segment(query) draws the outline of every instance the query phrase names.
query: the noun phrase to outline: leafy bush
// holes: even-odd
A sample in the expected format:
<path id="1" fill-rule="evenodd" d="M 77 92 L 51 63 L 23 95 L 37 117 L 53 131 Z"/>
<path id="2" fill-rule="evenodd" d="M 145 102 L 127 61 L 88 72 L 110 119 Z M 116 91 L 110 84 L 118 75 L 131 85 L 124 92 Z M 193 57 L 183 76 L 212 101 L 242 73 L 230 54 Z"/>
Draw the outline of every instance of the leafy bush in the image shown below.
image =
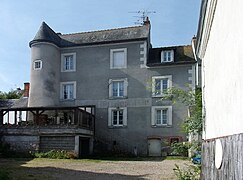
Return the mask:
<path id="1" fill-rule="evenodd" d="M 200 178 L 200 174 L 201 170 L 200 166 L 194 165 L 188 165 L 187 169 L 182 169 L 176 164 L 174 165 L 177 167 L 173 169 L 176 176 L 178 180 L 199 180 Z"/>
<path id="2" fill-rule="evenodd" d="M 171 154 L 173 155 L 177 155 L 188 156 L 188 149 L 191 148 L 192 144 L 188 142 L 182 142 L 178 143 L 173 143 L 171 146 L 172 150 Z"/>
<path id="3" fill-rule="evenodd" d="M 38 158 L 44 158 L 59 159 L 73 159 L 77 158 L 77 154 L 73 152 L 70 152 L 62 150 L 53 150 L 43 153 L 44 152 L 36 153 L 33 155 Z"/>

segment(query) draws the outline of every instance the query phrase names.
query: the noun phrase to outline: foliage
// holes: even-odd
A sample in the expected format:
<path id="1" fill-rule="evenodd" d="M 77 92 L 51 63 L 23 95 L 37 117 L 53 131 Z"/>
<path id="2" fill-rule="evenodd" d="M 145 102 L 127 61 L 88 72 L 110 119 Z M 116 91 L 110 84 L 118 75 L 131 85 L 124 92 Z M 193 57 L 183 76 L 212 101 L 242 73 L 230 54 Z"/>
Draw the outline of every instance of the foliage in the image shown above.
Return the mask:
<path id="1" fill-rule="evenodd" d="M 171 155 L 173 156 L 166 156 L 166 160 L 190 160 L 190 158 L 182 156 L 175 156 Z"/>
<path id="2" fill-rule="evenodd" d="M 10 176 L 9 172 L 6 171 L 2 169 L 0 169 L 0 180 L 11 180 L 12 178 Z"/>
<path id="3" fill-rule="evenodd" d="M 44 158 L 59 159 L 73 159 L 77 158 L 77 156 L 74 152 L 70 152 L 62 150 L 53 150 L 43 153 L 44 152 L 36 153 L 33 155 L 38 158 Z"/>
<path id="4" fill-rule="evenodd" d="M 182 169 L 176 164 L 175 163 L 176 168 L 173 169 L 176 176 L 178 180 L 199 180 L 200 178 L 200 168 L 201 170 L 200 166 L 196 165 L 186 165 L 188 166 L 187 169 Z"/>
<path id="5" fill-rule="evenodd" d="M 12 90 L 8 92 L 1 92 L 0 90 L 0 99 L 19 99 L 22 95 L 23 93 L 18 90 Z"/>
<path id="6" fill-rule="evenodd" d="M 178 143 L 173 143 L 171 146 L 172 151 L 171 154 L 174 155 L 181 155 L 187 157 L 188 155 L 188 148 L 189 150 L 192 146 L 193 145 L 189 142 L 182 142 Z"/>
<path id="7" fill-rule="evenodd" d="M 187 118 L 185 120 L 182 126 L 185 132 L 190 133 L 197 134 L 201 134 L 202 132 L 203 125 L 202 120 L 202 94 L 201 89 L 197 88 L 199 89 L 194 90 L 190 88 L 187 90 L 182 89 L 173 87 L 173 88 L 168 89 L 165 96 L 161 99 L 164 100 L 171 100 L 173 103 L 180 102 L 187 106 L 189 108 L 190 116 Z"/>

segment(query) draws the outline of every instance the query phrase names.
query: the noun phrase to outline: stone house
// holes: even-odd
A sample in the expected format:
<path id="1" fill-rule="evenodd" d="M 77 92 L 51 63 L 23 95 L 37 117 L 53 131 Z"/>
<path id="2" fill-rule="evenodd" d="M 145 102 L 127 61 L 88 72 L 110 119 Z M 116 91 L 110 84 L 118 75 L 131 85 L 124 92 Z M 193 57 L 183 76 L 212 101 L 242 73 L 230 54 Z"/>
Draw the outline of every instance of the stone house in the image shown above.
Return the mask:
<path id="1" fill-rule="evenodd" d="M 195 63 L 191 46 L 179 46 L 152 48 L 150 37 L 150 21 L 147 19 L 142 26 L 129 27 L 70 34 L 63 34 L 54 32 L 44 21 L 33 40 L 29 43 L 31 50 L 31 62 L 30 89 L 28 101 L 28 108 L 57 107 L 76 108 L 89 107 L 93 107 L 92 114 L 95 115 L 95 124 L 92 136 L 87 136 L 89 145 L 95 151 L 102 151 L 154 156 L 160 156 L 162 147 L 163 141 L 170 143 L 176 141 L 183 141 L 187 139 L 186 134 L 181 131 L 180 125 L 187 114 L 187 108 L 181 104 L 173 104 L 169 100 L 165 101 L 160 100 L 165 90 L 173 86 L 178 87 L 185 88 L 188 83 L 193 89 L 195 86 Z M 77 115 L 72 111 L 62 113 L 50 114 L 47 109 L 42 115 L 44 119 L 53 116 L 59 123 L 63 119 L 67 119 L 71 124 L 76 122 Z M 81 134 L 73 132 L 73 136 L 81 136 Z M 29 118 L 36 118 L 30 113 Z M 64 137 L 65 133 L 57 135 Z M 85 109 L 88 113 L 92 111 Z M 74 146 L 79 146 L 74 142 Z"/>

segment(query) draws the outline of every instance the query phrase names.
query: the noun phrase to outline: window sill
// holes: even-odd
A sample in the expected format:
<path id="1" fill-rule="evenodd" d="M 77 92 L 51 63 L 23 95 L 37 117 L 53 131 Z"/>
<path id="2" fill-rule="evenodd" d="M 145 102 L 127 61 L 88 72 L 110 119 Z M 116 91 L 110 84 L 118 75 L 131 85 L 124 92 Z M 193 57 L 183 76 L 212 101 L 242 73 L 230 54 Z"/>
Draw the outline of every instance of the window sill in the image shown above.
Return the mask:
<path id="1" fill-rule="evenodd" d="M 66 72 L 76 72 L 76 70 L 64 70 L 60 71 L 65 73 Z"/>
<path id="2" fill-rule="evenodd" d="M 75 101 L 77 99 L 60 99 L 60 101 L 64 102 L 71 101 Z"/>
<path id="3" fill-rule="evenodd" d="M 161 63 L 166 63 L 164 64 L 169 63 L 173 63 L 174 61 L 175 60 L 167 61 L 163 61 L 162 59 Z"/>
<path id="4" fill-rule="evenodd" d="M 161 94 L 163 95 L 152 95 L 152 98 L 159 98 L 166 97 L 166 94 Z"/>
<path id="5" fill-rule="evenodd" d="M 172 125 L 152 125 L 152 128 L 172 128 Z"/>
<path id="6" fill-rule="evenodd" d="M 128 126 L 122 125 L 121 125 L 117 126 L 119 125 L 115 126 L 111 125 L 113 126 L 108 126 L 109 129 L 117 129 L 126 128 Z"/>
<path id="7" fill-rule="evenodd" d="M 122 96 L 124 97 L 109 97 L 110 100 L 125 99 L 129 98 L 126 96 Z"/>
<path id="8" fill-rule="evenodd" d="M 125 67 L 110 67 L 110 69 L 115 69 L 113 70 L 118 69 L 126 69 L 128 67 L 123 66 Z"/>

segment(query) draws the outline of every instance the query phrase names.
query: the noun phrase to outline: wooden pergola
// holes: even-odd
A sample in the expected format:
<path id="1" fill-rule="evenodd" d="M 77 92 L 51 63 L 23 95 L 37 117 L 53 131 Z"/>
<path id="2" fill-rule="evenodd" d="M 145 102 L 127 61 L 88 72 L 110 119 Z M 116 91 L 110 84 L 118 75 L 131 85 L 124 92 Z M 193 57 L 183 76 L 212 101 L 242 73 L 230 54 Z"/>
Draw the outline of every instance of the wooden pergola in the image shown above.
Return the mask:
<path id="1" fill-rule="evenodd" d="M 91 130 L 94 130 L 95 122 L 95 106 L 77 106 L 75 107 L 32 107 L 10 108 L 4 108 L 0 110 L 0 126 L 10 125 L 9 116 L 10 112 L 12 114 L 13 122 L 12 126 L 24 126 L 22 125 L 29 126 L 60 126 L 64 125 L 69 126 L 74 126 L 78 127 L 87 128 Z M 24 112 L 26 113 L 26 117 L 25 121 L 19 120 L 17 114 L 20 112 Z M 6 116 L 7 114 L 7 122 L 4 123 L 4 116 Z M 60 117 L 60 114 L 62 114 L 62 117 Z M 28 117 L 32 117 L 31 119 Z M 51 116 L 49 115 L 52 114 Z"/>

